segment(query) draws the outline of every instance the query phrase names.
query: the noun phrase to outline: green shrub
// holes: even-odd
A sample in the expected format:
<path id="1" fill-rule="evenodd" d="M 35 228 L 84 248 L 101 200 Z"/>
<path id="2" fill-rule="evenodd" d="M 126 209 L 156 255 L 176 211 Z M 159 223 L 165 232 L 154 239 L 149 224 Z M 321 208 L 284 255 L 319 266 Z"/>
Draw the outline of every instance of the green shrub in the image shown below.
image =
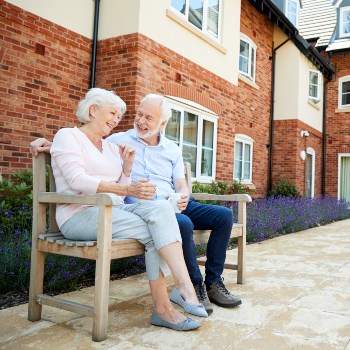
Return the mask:
<path id="1" fill-rule="evenodd" d="M 0 207 L 4 209 L 10 209 L 11 211 L 15 211 L 19 209 L 24 205 L 28 207 L 32 207 L 32 173 L 27 169 L 17 173 L 12 176 L 12 180 L 7 178 L 3 178 L 0 182 Z"/>
<path id="2" fill-rule="evenodd" d="M 286 197 L 296 197 L 300 196 L 300 192 L 298 190 L 296 186 L 293 182 L 282 177 L 279 181 L 280 182 L 276 183 L 273 190 L 268 192 L 268 197 L 274 196 L 277 197 L 281 196 Z"/>

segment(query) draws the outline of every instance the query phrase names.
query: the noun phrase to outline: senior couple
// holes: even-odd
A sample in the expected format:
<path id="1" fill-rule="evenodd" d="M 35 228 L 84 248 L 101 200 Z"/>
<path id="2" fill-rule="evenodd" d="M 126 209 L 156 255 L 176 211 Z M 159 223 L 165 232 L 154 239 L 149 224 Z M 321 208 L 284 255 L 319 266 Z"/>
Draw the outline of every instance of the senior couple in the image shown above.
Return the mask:
<path id="1" fill-rule="evenodd" d="M 117 126 L 126 110 L 125 102 L 113 92 L 98 88 L 92 88 L 87 93 L 84 99 L 79 102 L 76 114 L 81 125 L 73 128 L 64 128 L 58 131 L 52 143 L 45 139 L 37 139 L 31 143 L 31 151 L 35 157 L 40 152 L 50 152 L 52 156 L 52 166 L 58 192 L 74 194 L 93 194 L 101 192 L 108 192 L 116 194 L 124 200 L 122 204 L 113 208 L 112 223 L 112 239 L 124 239 L 135 238 L 145 245 L 146 269 L 154 305 L 151 320 L 153 325 L 184 331 L 199 328 L 201 324 L 196 320 L 186 316 L 173 307 L 171 301 L 182 306 L 187 313 L 201 317 L 207 317 L 213 310 L 211 302 L 223 307 L 232 308 L 241 304 L 241 300 L 230 293 L 223 283 L 222 274 L 233 221 L 232 213 L 228 208 L 198 203 L 190 198 L 184 175 L 184 166 L 181 151 L 178 146 L 166 138 L 162 132 L 171 116 L 171 110 L 166 100 L 161 95 L 149 94 L 142 100 L 135 117 L 133 130 L 114 134 L 104 139 Z M 56 219 L 62 233 L 66 238 L 77 240 L 97 240 L 98 208 L 90 206 L 58 205 Z M 196 260 L 196 250 L 193 238 L 193 229 L 212 229 L 207 248 L 207 257 L 204 282 Z M 177 205 L 182 212 L 176 215 L 171 205 L 166 199 L 169 193 L 183 193 Z M 167 292 L 165 276 L 173 274 L 175 286 L 169 297 Z"/>

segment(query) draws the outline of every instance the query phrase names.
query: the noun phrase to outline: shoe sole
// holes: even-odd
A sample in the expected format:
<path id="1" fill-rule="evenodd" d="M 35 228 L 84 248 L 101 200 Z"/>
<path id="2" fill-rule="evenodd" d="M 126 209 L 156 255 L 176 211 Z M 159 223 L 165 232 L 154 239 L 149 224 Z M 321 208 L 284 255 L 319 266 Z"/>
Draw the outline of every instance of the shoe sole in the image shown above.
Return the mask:
<path id="1" fill-rule="evenodd" d="M 228 308 L 233 308 L 238 306 L 242 304 L 242 301 L 240 300 L 232 304 L 224 304 L 217 301 L 209 297 L 209 300 L 213 303 L 221 307 Z M 208 310 L 207 313 L 209 314 Z"/>
<path id="2" fill-rule="evenodd" d="M 213 309 L 206 309 L 206 310 L 208 314 L 209 315 L 213 313 Z"/>

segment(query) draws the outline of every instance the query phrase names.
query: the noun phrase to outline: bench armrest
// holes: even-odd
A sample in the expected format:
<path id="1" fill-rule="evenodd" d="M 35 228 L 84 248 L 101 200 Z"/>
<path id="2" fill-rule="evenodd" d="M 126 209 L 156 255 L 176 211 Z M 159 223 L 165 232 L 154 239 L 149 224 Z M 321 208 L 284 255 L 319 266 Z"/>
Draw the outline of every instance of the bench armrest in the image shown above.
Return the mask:
<path id="1" fill-rule="evenodd" d="M 212 200 L 227 201 L 231 202 L 235 201 L 242 202 L 251 202 L 252 200 L 250 195 L 246 194 L 239 194 L 221 195 L 202 193 L 191 193 L 190 197 L 191 196 L 193 197 L 197 200 Z"/>
<path id="2" fill-rule="evenodd" d="M 117 205 L 121 204 L 121 199 L 117 195 L 110 193 L 100 193 L 93 195 L 74 195 L 64 194 L 53 192 L 38 192 L 38 202 L 44 203 L 67 204 L 73 204 L 96 205 L 103 205 L 108 206 L 113 205 Z"/>

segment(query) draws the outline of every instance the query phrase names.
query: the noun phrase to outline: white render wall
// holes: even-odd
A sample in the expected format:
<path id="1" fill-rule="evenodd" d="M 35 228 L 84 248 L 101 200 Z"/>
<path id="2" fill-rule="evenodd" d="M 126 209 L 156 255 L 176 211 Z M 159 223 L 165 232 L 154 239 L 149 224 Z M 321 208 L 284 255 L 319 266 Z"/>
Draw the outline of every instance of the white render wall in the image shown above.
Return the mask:
<path id="1" fill-rule="evenodd" d="M 116 37 L 123 35 L 139 32 L 172 50 L 231 83 L 237 85 L 238 77 L 239 37 L 241 0 L 222 0 L 223 15 L 221 19 L 221 38 L 216 39 L 206 35 L 186 21 L 172 9 L 170 0 L 101 0 L 100 5 L 99 30 L 99 40 Z M 89 38 L 93 37 L 94 0 L 8 0 L 8 2 Z"/>

